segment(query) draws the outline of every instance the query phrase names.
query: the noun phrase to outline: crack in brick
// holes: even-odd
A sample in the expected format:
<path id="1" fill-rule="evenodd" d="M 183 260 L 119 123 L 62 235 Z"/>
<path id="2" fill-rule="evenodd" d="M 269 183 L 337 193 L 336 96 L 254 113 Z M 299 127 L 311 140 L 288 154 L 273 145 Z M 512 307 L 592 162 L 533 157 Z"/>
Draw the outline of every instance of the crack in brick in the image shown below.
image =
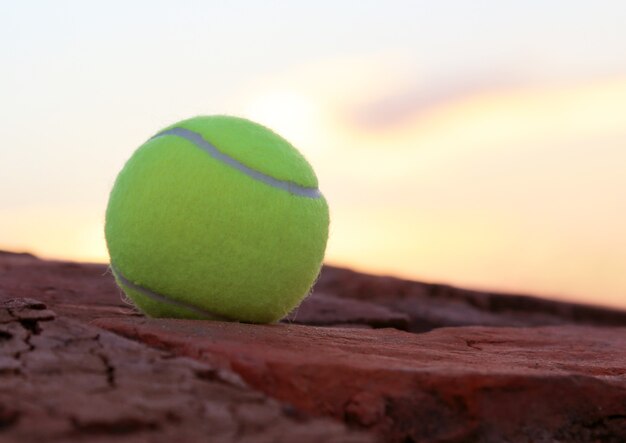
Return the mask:
<path id="1" fill-rule="evenodd" d="M 13 354 L 13 358 L 23 364 L 22 358 L 26 354 L 34 351 L 35 347 L 31 340 L 33 336 L 39 335 L 42 331 L 40 321 L 48 321 L 55 318 L 55 314 L 51 311 L 47 310 L 47 306 L 43 303 L 32 299 L 21 299 L 17 298 L 4 301 L 2 305 L 11 319 L 10 322 L 19 323 L 26 333 L 26 335 L 23 340 L 28 349 L 18 351 Z M 0 331 L 0 338 L 9 339 L 13 338 L 13 334 L 7 331 Z M 37 315 L 28 315 L 32 311 L 37 312 Z"/>
<path id="2" fill-rule="evenodd" d="M 339 423 L 317 419 L 297 420 L 283 410 L 280 404 L 249 387 L 235 373 L 220 367 L 174 356 L 82 323 L 61 317 L 47 324 L 40 323 L 55 316 L 40 303 L 39 308 L 31 310 L 34 301 L 12 300 L 10 310 L 0 303 L 0 363 L 3 369 L 0 378 L 0 441 L 68 441 L 115 440 L 120 442 L 157 441 L 219 441 L 227 443 L 242 441 L 271 441 L 279 443 L 323 441 L 327 443 L 372 443 L 367 435 L 350 431 Z M 34 353 L 25 365 L 25 354 Z"/>
<path id="3" fill-rule="evenodd" d="M 26 336 L 24 337 L 23 342 L 27 345 L 28 349 L 18 351 L 13 354 L 13 356 L 16 360 L 20 361 L 20 364 L 24 364 L 22 358 L 25 354 L 35 351 L 35 347 L 31 341 L 33 334 L 31 327 L 27 327 L 19 320 L 19 324 L 23 327 L 26 332 Z"/>
<path id="4" fill-rule="evenodd" d="M 475 345 L 480 342 L 476 341 L 477 340 L 465 340 L 467 346 L 473 349 L 475 349 L 481 351 L 482 351 L 482 348 L 478 346 Z"/>
<path id="5" fill-rule="evenodd" d="M 110 388 L 114 390 L 117 386 L 116 379 L 116 368 L 112 363 L 106 352 L 105 348 L 100 339 L 100 334 L 97 334 L 94 339 L 98 346 L 100 350 L 99 352 L 95 352 L 94 355 L 98 357 L 104 365 L 107 383 Z"/>
<path id="6" fill-rule="evenodd" d="M 16 318 L 22 327 L 31 333 L 31 335 L 38 335 L 40 334 L 42 330 L 40 325 L 39 324 L 39 320 L 35 319 L 26 319 L 18 317 L 16 317 Z"/>

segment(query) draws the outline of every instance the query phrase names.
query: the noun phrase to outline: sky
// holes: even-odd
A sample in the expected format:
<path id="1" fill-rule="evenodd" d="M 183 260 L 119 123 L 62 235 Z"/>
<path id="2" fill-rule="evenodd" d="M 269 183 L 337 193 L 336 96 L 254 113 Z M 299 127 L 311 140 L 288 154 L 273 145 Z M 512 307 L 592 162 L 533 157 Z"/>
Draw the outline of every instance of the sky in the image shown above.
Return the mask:
<path id="1" fill-rule="evenodd" d="M 102 223 L 108 195 L 117 173 L 134 150 L 162 127 L 193 115 L 230 114 L 251 118 L 276 130 L 298 147 L 314 166 L 331 210 L 331 230 L 326 261 L 358 270 L 481 289 L 533 294 L 559 299 L 626 308 L 626 3 L 622 1 L 319 1 L 313 2 L 72 1 L 0 3 L 0 139 L 0 249 L 32 252 L 46 258 L 107 262 Z"/>

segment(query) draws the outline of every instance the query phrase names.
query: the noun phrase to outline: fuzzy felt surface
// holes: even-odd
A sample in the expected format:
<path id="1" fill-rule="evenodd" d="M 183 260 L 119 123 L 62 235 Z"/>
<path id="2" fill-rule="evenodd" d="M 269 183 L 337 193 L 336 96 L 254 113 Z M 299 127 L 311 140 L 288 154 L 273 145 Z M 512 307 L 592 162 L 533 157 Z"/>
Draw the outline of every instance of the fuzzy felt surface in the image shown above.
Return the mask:
<path id="1" fill-rule="evenodd" d="M 253 169 L 280 180 L 290 181 L 301 186 L 316 188 L 318 183 L 315 173 L 307 161 L 289 142 L 266 127 L 246 119 L 229 116 L 216 115 L 218 116 L 200 116 L 185 120 L 164 129 L 165 130 L 175 127 L 184 128 L 202 134 L 206 140 L 214 145 L 221 151 Z"/>
<path id="2" fill-rule="evenodd" d="M 175 136 L 165 135 L 150 140 L 136 151 L 119 174 L 111 193 L 106 215 L 105 234 L 113 267 L 134 284 L 176 300 L 183 301 L 220 316 L 242 321 L 264 323 L 276 321 L 293 309 L 308 293 L 319 272 L 327 242 L 329 217 L 325 198 L 307 198 L 268 186 L 212 158 L 189 141 Z M 306 160 L 288 143 L 272 132 L 246 120 L 229 117 L 201 117 L 183 122 L 185 127 L 200 133 L 218 148 L 251 167 L 264 168 L 262 172 L 306 186 L 317 186 L 317 180 Z M 119 284 L 141 310 L 152 316 L 198 318 L 198 314 L 157 301 Z M 241 129 L 251 125 L 251 131 Z M 241 141 L 235 136 L 243 133 Z"/>

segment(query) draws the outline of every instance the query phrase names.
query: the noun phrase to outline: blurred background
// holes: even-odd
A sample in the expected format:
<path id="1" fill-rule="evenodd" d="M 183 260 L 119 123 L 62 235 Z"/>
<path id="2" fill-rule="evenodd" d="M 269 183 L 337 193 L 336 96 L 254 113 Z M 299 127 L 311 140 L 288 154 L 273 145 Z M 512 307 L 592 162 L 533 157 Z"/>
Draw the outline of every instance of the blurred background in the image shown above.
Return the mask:
<path id="1" fill-rule="evenodd" d="M 107 262 L 102 226 L 108 193 L 120 168 L 136 148 L 165 125 L 198 114 L 228 113 L 248 117 L 275 129 L 300 149 L 317 170 L 321 188 L 330 203 L 332 220 L 327 262 L 360 270 L 481 289 L 519 292 L 595 304 L 626 307 L 626 1 L 367 1 L 359 0 L 299 2 L 243 1 L 179 1 L 3 2 L 0 6 L 0 140 L 0 247 L 61 259 Z"/>

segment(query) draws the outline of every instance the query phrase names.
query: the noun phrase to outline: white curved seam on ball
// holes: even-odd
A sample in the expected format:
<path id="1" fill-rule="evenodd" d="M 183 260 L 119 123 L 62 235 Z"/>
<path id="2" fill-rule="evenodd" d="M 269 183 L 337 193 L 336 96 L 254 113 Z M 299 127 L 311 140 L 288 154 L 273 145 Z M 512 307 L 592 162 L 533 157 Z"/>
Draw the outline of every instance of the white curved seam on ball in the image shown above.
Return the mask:
<path id="1" fill-rule="evenodd" d="M 176 306 L 190 310 L 196 313 L 212 319 L 221 320 L 227 320 L 227 317 L 222 316 L 211 312 L 190 304 L 173 299 L 136 284 L 129 280 L 116 268 L 111 263 L 111 268 L 119 280 L 125 285 L 147 297 L 157 301 Z"/>
<path id="2" fill-rule="evenodd" d="M 170 135 L 180 137 L 189 141 L 199 148 L 206 152 L 213 158 L 243 173 L 256 180 L 275 188 L 281 189 L 295 195 L 310 198 L 321 198 L 320 189 L 301 186 L 293 182 L 277 179 L 249 167 L 219 150 L 212 144 L 206 140 L 201 134 L 184 128 L 175 127 L 163 131 L 153 136 L 150 140 L 163 136 Z"/>

